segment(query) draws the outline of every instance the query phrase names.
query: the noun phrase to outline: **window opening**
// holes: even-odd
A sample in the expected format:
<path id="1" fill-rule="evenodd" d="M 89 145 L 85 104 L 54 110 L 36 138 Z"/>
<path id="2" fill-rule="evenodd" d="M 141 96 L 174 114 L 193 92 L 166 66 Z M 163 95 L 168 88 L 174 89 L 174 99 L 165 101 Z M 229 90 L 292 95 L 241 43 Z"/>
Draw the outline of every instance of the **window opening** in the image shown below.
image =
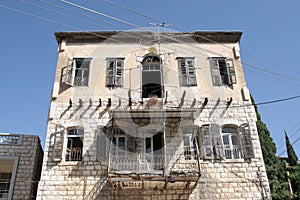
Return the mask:
<path id="1" fill-rule="evenodd" d="M 186 86 L 197 86 L 196 73 L 195 71 L 194 60 L 193 58 L 178 58 L 178 63 L 179 79 L 180 85 L 181 87 Z"/>
<path id="2" fill-rule="evenodd" d="M 0 172 L 0 199 L 8 199 L 8 197 L 10 186 L 11 181 L 12 173 L 10 173 Z"/>
<path id="3" fill-rule="evenodd" d="M 240 151 L 238 135 L 238 129 L 233 127 L 226 127 L 226 126 L 222 128 L 222 136 L 224 148 L 224 151 L 226 159 L 236 159 L 240 158 Z"/>
<path id="4" fill-rule="evenodd" d="M 211 58 L 210 60 L 211 70 L 213 85 L 217 86 L 226 85 L 230 86 L 237 83 L 236 78 L 235 70 L 234 68 L 233 59 L 228 59 L 220 57 L 221 58 Z"/>
<path id="5" fill-rule="evenodd" d="M 73 86 L 88 86 L 89 74 L 90 63 L 91 59 L 89 58 L 74 58 L 73 61 L 72 66 L 69 66 L 67 69 L 66 79 L 65 80 L 66 84 Z"/>
<path id="6" fill-rule="evenodd" d="M 153 56 L 146 56 L 143 61 L 142 64 L 142 97 L 145 98 L 156 97 L 161 98 L 162 96 L 162 90 L 161 69 L 161 61 L 159 57 L 157 56 L 151 55 Z"/>
<path id="7" fill-rule="evenodd" d="M 83 129 L 79 129 L 76 128 L 68 130 L 67 141 L 66 160 L 67 161 L 80 161 L 82 160 L 83 142 L 83 137 L 84 131 Z"/>
<path id="8" fill-rule="evenodd" d="M 111 58 L 107 59 L 106 78 L 106 87 L 121 87 L 123 86 L 124 62 L 124 58 Z"/>

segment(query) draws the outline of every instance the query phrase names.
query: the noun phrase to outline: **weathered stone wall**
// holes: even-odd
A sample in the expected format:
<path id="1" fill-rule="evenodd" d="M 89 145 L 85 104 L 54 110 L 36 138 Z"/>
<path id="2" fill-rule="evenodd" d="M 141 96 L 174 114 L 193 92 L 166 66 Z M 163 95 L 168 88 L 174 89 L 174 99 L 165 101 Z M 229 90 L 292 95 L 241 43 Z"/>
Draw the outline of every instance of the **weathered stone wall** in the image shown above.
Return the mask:
<path id="1" fill-rule="evenodd" d="M 38 199 L 270 199 L 270 192 L 256 128 L 256 116 L 255 111 L 249 99 L 244 98 L 242 91 L 246 85 L 240 59 L 234 56 L 233 47 L 237 46 L 239 42 L 229 42 L 220 44 L 208 43 L 199 43 L 191 41 L 187 43 L 164 43 L 159 46 L 127 43 L 120 44 L 114 43 L 98 43 L 86 42 L 82 39 L 79 43 L 69 43 L 59 52 L 55 80 L 56 91 L 51 101 L 42 176 L 39 186 Z M 156 175 L 159 180 L 140 179 L 139 175 L 129 176 L 113 182 L 108 169 L 109 157 L 103 162 L 97 161 L 97 136 L 99 132 L 99 126 L 106 126 L 113 117 L 116 126 L 121 125 L 137 124 L 141 127 L 147 127 L 148 119 L 144 120 L 142 114 L 135 121 L 130 114 L 131 110 L 153 113 L 152 123 L 149 127 L 155 129 L 159 126 L 164 126 L 162 130 L 166 133 L 164 140 L 168 156 L 168 165 L 165 169 L 166 176 Z M 237 127 L 245 123 L 249 123 L 250 130 L 254 151 L 254 158 L 250 159 L 239 158 L 235 159 L 204 160 L 200 157 L 199 162 L 186 160 L 178 155 L 183 154 L 182 127 L 190 123 L 183 118 L 190 118 L 192 124 L 200 127 L 207 124 L 230 125 Z M 164 90 L 169 93 L 160 99 L 141 99 L 141 62 L 144 56 L 152 53 L 159 48 L 163 68 L 162 72 Z M 212 86 L 212 74 L 208 57 L 220 57 L 233 58 L 237 83 L 232 85 Z M 70 66 L 73 58 L 92 58 L 90 67 L 89 84 L 83 87 L 72 87 L 65 84 L 63 75 L 67 66 Z M 83 127 L 84 131 L 83 148 L 83 161 L 65 161 L 66 141 L 66 135 L 68 127 Z M 124 58 L 124 83 L 122 88 L 105 88 L 105 72 L 107 64 L 106 59 L 111 57 L 118 58 Z M 189 87 L 179 87 L 179 79 L 177 57 L 194 57 L 197 86 Z M 58 160 L 54 160 L 55 141 L 53 136 L 58 131 L 62 131 L 64 140 L 62 148 L 62 154 Z M 165 115 L 166 110 L 177 112 L 183 110 L 187 111 L 170 119 Z M 181 173 L 188 169 L 194 176 L 185 174 L 176 181 L 176 174 Z M 190 176 L 198 181 L 181 180 Z M 117 120 L 123 117 L 127 118 L 127 122 Z M 119 117 L 113 111 L 122 111 Z M 107 106 L 109 97 L 112 105 Z M 157 111 L 161 111 L 162 116 L 157 115 Z M 132 99 L 129 107 L 129 95 Z M 153 120 L 157 116 L 159 122 Z"/>
<path id="2" fill-rule="evenodd" d="M 24 135 L 20 135 L 22 142 L 18 145 L 0 144 L 0 156 L 10 156 L 15 157 L 13 156 L 19 157 L 19 161 L 17 167 L 16 175 L 13 192 L 12 199 L 35 199 L 36 194 L 38 185 L 39 177 L 40 179 L 41 166 L 43 158 L 43 151 L 41 146 L 39 136 Z"/>

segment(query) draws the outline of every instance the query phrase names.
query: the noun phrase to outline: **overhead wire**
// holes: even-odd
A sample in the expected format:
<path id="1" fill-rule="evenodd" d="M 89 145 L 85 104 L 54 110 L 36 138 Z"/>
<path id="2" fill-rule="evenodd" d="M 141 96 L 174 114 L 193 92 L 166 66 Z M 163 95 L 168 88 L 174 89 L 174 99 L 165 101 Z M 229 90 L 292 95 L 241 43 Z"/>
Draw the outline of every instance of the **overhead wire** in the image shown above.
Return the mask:
<path id="1" fill-rule="evenodd" d="M 61 23 L 45 18 L 22 11 L 16 9 L 1 5 L 1 7 L 2 7 L 12 10 L 23 13 L 24 14 L 25 14 L 36 17 L 40 19 L 41 19 L 52 22 L 57 23 L 61 25 L 62 25 L 73 28 L 73 29 L 77 29 L 76 27 L 70 26 L 63 23 Z M 128 22 L 123 21 L 125 20 L 120 20 L 114 17 L 111 17 L 107 15 L 104 15 L 104 16 L 114 20 L 116 20 L 120 22 L 124 22 L 129 25 L 133 25 L 133 26 L 138 27 L 137 25 L 134 25 L 130 23 Z M 84 7 L 80 6 L 79 7 L 79 8 L 85 9 Z M 71 3 L 71 5 L 77 6 L 76 5 L 76 4 Z M 60 1 L 65 2 L 66 2 L 68 1 L 62 0 Z M 86 9 L 89 11 L 91 11 L 91 9 Z M 98 35 L 98 36 L 103 37 L 102 35 Z M 99 13 L 97 12 L 95 11 L 95 13 Z M 265 101 L 264 104 L 266 103 Z M 68 3 L 70 3 L 69 1 Z M 281 99 L 280 101 L 282 101 Z"/>
<path id="2" fill-rule="evenodd" d="M 103 1 L 111 4 L 123 9 L 141 16 L 146 18 L 151 19 L 155 21 L 160 23 L 164 23 L 163 21 L 150 16 L 129 8 L 122 5 L 109 0 L 103 0 Z M 278 67 L 286 70 L 289 71 L 300 74 L 300 72 L 299 71 L 291 70 L 291 69 L 286 67 L 269 61 L 263 58 L 257 57 L 259 56 L 252 55 L 244 51 L 239 50 L 239 52 L 243 54 L 253 58 Z M 203 36 L 195 34 L 196 33 L 190 33 L 188 34 L 192 34 L 195 36 L 203 39 L 209 42 L 211 42 L 215 44 L 221 45 L 227 48 L 232 49 L 232 47 L 219 43 L 213 40 Z M 191 32 L 177 26 L 170 24 L 172 27 L 180 31 L 187 32 Z"/>
<path id="3" fill-rule="evenodd" d="M 75 10 L 70 9 L 54 3 L 44 0 L 39 0 L 39 1 L 49 5 L 55 6 L 55 7 L 63 9 L 80 15 L 88 18 L 91 19 L 101 22 L 102 22 L 109 25 L 123 29 L 124 29 L 126 28 L 119 25 L 112 23 L 108 21 L 97 18 L 83 13 Z"/>

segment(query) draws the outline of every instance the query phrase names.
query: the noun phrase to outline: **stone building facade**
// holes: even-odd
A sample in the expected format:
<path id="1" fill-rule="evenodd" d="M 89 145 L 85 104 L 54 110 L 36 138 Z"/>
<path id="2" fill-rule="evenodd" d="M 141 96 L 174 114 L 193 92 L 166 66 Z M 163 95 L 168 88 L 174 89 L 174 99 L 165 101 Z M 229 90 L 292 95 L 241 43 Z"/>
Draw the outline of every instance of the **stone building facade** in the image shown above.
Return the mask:
<path id="1" fill-rule="evenodd" d="M 15 134 L 0 133 L 0 200 L 15 199 L 26 199 L 31 200 L 36 199 L 37 189 L 42 167 L 43 151 L 41 146 L 39 136 Z"/>
<path id="2" fill-rule="evenodd" d="M 242 33 L 237 31 L 227 32 L 214 32 L 204 31 L 185 33 L 178 33 L 163 31 L 159 33 L 141 30 L 122 32 L 63 32 L 55 33 L 58 44 L 58 59 L 50 107 L 44 160 L 41 180 L 38 191 L 38 199 L 270 199 L 270 192 L 256 127 L 256 116 L 245 81 L 240 57 L 239 44 Z"/>

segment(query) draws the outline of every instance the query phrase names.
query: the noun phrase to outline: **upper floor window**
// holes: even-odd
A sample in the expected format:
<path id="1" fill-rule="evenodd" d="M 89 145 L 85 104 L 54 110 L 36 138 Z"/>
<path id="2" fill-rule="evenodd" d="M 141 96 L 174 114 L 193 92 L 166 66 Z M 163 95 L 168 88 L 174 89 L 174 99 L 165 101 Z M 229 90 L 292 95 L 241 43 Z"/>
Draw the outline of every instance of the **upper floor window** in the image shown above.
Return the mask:
<path id="1" fill-rule="evenodd" d="M 142 97 L 145 98 L 156 97 L 160 98 L 164 95 L 162 93 L 163 89 L 162 80 L 161 58 L 155 55 L 148 55 L 143 59 L 142 64 Z"/>
<path id="2" fill-rule="evenodd" d="M 235 71 L 233 61 L 233 59 L 229 59 L 222 57 L 217 57 L 219 58 L 214 57 L 212 58 L 210 58 L 210 62 L 212 78 L 213 85 L 216 86 L 226 85 L 230 86 L 237 83 Z"/>
<path id="3" fill-rule="evenodd" d="M 87 86 L 88 84 L 89 76 L 90 64 L 91 58 L 74 58 L 71 66 L 68 67 L 65 79 L 65 83 L 72 86 Z"/>
<path id="4" fill-rule="evenodd" d="M 106 87 L 121 87 L 123 86 L 124 62 L 124 58 L 109 58 L 107 59 L 106 76 Z"/>
<path id="5" fill-rule="evenodd" d="M 185 86 L 197 86 L 197 82 L 195 69 L 194 62 L 194 58 L 177 58 L 178 64 L 179 78 L 180 86 L 184 87 Z"/>
<path id="6" fill-rule="evenodd" d="M 84 130 L 81 128 L 72 128 L 68 130 L 67 135 L 67 142 L 66 157 L 66 161 L 80 161 L 82 160 L 83 144 L 83 140 Z"/>

